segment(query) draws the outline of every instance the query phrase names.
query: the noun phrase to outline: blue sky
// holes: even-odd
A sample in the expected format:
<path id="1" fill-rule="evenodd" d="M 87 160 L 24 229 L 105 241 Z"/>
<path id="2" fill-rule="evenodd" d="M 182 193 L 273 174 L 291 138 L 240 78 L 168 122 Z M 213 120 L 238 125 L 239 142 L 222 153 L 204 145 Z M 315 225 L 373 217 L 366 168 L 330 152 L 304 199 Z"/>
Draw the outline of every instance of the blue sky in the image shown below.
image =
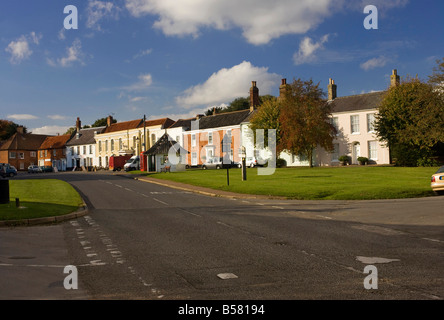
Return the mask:
<path id="1" fill-rule="evenodd" d="M 327 0 L 310 1 L 302 0 L 120 0 L 113 1 L 83 0 L 13 0 L 0 3 L 0 117 L 24 125 L 35 133 L 61 134 L 80 117 L 83 125 L 93 123 L 96 119 L 112 115 L 119 121 L 132 120 L 145 116 L 152 119 L 167 116 L 175 120 L 201 113 L 211 107 L 227 104 L 238 97 L 248 97 L 251 81 L 256 81 L 261 95 L 268 94 L 277 95 L 281 79 L 286 78 L 289 83 L 295 78 L 312 79 L 327 90 L 328 79 L 332 78 L 338 86 L 338 97 L 387 89 L 392 69 L 397 69 L 400 76 L 416 75 L 425 80 L 432 72 L 437 60 L 444 57 L 443 23 L 444 1 L 386 0 L 363 1 Z M 365 5 L 374 5 L 378 10 L 378 29 L 365 30 L 363 22 L 367 15 L 363 12 Z M 74 5 L 78 11 L 78 29 L 65 30 L 64 21 L 67 16 L 63 11 L 66 5 Z"/>

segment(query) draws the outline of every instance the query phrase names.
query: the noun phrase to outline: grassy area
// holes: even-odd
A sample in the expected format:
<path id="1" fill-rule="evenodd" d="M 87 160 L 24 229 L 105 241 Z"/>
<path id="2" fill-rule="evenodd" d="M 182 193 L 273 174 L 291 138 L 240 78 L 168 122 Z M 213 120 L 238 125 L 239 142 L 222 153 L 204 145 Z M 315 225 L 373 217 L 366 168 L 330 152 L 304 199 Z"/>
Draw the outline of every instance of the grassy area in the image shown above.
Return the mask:
<path id="1" fill-rule="evenodd" d="M 408 168 L 404 167 L 352 166 L 348 167 L 323 167 L 309 168 L 305 167 L 291 168 L 277 168 L 273 175 L 257 175 L 257 169 L 247 169 L 247 181 L 241 181 L 241 169 L 229 169 L 229 186 L 227 186 L 227 170 L 188 170 L 184 172 L 150 174 L 151 177 L 181 182 L 189 184 L 240 193 L 266 195 L 281 196 L 291 199 L 310 200 L 352 200 L 409 198 L 429 196 L 434 194 L 430 187 L 430 179 L 432 174 L 436 172 L 437 168 L 429 167 Z"/>
<path id="2" fill-rule="evenodd" d="M 0 220 L 6 220 L 27 219 L 63 215 L 77 210 L 83 203 L 82 199 L 75 189 L 69 184 L 63 181 L 54 179 L 32 179 L 28 180 L 9 180 L 10 194 L 10 204 L 0 204 Z M 15 197 L 20 199 L 20 208 L 16 207 Z"/>

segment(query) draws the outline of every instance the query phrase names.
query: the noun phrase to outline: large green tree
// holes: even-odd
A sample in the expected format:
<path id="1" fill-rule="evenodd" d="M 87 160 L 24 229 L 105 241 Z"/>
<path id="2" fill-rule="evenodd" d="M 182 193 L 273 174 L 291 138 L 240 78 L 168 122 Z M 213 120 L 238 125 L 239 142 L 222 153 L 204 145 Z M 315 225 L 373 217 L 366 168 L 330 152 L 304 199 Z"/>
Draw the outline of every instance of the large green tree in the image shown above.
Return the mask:
<path id="1" fill-rule="evenodd" d="M 416 78 L 407 77 L 400 85 L 389 88 L 384 96 L 376 119 L 375 128 L 381 141 L 385 142 L 390 148 L 392 153 L 392 157 L 397 159 L 397 165 L 412 166 L 416 166 L 421 159 L 429 157 L 433 154 L 433 150 L 439 144 L 444 142 L 444 100 L 435 87 Z"/>
<path id="2" fill-rule="evenodd" d="M 429 83 L 435 85 L 444 85 L 444 58 L 440 59 L 442 60 L 436 60 L 436 65 L 433 70 L 433 74 L 429 76 Z"/>
<path id="3" fill-rule="evenodd" d="M 325 101 L 325 94 L 318 84 L 320 83 L 315 84 L 311 79 L 307 80 L 296 79 L 289 85 L 287 86 L 281 102 L 279 121 L 280 125 L 280 140 L 277 146 L 277 152 L 284 151 L 299 155 L 304 155 L 308 158 L 310 167 L 313 167 L 313 154 L 316 147 L 321 147 L 328 151 L 334 151 L 333 141 L 336 131 L 334 127 L 331 123 L 331 105 Z"/>

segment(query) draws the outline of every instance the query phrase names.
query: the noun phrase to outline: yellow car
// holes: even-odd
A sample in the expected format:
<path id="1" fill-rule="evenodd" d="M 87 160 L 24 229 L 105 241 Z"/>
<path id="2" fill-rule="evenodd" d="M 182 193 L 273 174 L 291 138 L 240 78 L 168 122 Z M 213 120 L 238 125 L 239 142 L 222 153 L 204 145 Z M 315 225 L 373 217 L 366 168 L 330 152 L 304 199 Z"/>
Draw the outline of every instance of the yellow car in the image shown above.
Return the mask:
<path id="1" fill-rule="evenodd" d="M 436 173 L 432 175 L 431 182 L 431 186 L 432 190 L 439 194 L 444 194 L 444 166 L 441 166 Z"/>

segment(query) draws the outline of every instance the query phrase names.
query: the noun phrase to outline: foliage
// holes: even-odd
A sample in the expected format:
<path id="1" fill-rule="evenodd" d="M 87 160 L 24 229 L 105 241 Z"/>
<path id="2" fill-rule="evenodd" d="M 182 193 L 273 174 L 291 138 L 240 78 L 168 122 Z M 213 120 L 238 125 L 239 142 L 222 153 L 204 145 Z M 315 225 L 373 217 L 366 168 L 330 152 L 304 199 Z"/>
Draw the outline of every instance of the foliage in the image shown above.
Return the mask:
<path id="1" fill-rule="evenodd" d="M 444 58 L 440 59 L 442 60 L 436 60 L 437 66 L 435 66 L 433 70 L 433 74 L 430 76 L 429 77 L 429 82 L 430 84 L 441 85 L 444 83 Z"/>
<path id="2" fill-rule="evenodd" d="M 233 100 L 228 106 L 224 107 L 220 107 L 220 106 L 209 108 L 205 113 L 206 116 L 213 115 L 214 110 L 217 114 L 236 111 L 242 110 L 246 110 L 250 108 L 250 98 L 246 97 L 241 97 Z M 265 95 L 263 96 L 259 96 L 259 103 L 260 105 L 268 100 L 273 99 L 275 99 L 275 97 L 271 95 Z"/>
<path id="3" fill-rule="evenodd" d="M 358 157 L 357 159 L 359 163 L 366 164 L 368 163 L 369 159 L 366 157 Z"/>
<path id="4" fill-rule="evenodd" d="M 297 78 L 292 84 L 288 85 L 281 102 L 279 122 L 280 122 L 280 141 L 277 147 L 277 152 L 286 151 L 293 154 L 301 154 L 306 156 L 309 160 L 310 167 L 313 167 L 313 154 L 314 150 L 318 145 L 328 151 L 334 151 L 333 140 L 337 131 L 331 123 L 331 107 L 324 99 L 325 94 L 318 84 L 314 84 L 312 80 L 304 81 Z"/>
<path id="5" fill-rule="evenodd" d="M 90 126 L 93 127 L 97 127 L 106 126 L 107 124 L 107 117 L 102 118 L 98 119 Z M 113 118 L 112 123 L 116 123 L 117 121 L 118 120 Z"/>
<path id="6" fill-rule="evenodd" d="M 7 120 L 1 120 L 0 118 L 0 141 L 3 141 L 8 139 L 12 136 L 17 132 L 17 127 L 19 127 L 19 125 L 11 121 Z M 26 127 L 24 127 L 24 132 L 26 133 L 27 131 Z"/>
<path id="7" fill-rule="evenodd" d="M 350 157 L 346 155 L 343 155 L 341 156 L 337 159 L 341 162 L 345 163 L 349 163 L 350 161 Z"/>
<path id="8" fill-rule="evenodd" d="M 280 114 L 280 106 L 277 98 L 273 97 L 274 98 L 269 99 L 262 103 L 250 120 L 250 125 L 249 127 L 252 131 L 253 136 L 256 143 L 256 130 L 260 129 L 264 129 L 264 147 L 268 147 L 268 129 L 276 129 L 276 146 L 280 141 L 280 124 L 279 120 Z"/>
<path id="9" fill-rule="evenodd" d="M 391 87 L 384 96 L 379 109 L 379 113 L 376 117 L 375 129 L 379 136 L 381 141 L 387 143 L 391 150 L 393 158 L 396 158 L 396 165 L 412 166 L 416 166 L 419 159 L 431 156 L 432 151 L 437 144 L 444 141 L 444 101 L 432 85 L 422 82 L 416 78 L 407 78 L 404 82 L 397 86 Z"/>

